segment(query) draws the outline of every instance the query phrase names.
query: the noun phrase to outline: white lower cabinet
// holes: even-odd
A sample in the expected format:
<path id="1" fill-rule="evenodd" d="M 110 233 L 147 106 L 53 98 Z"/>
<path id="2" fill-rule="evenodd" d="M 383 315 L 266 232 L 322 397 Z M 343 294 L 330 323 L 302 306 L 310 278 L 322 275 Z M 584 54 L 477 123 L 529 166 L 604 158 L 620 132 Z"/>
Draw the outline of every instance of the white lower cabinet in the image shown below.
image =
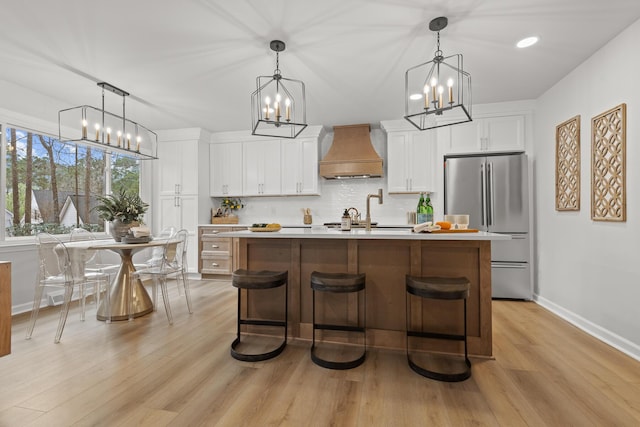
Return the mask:
<path id="1" fill-rule="evenodd" d="M 189 234 L 187 250 L 188 256 L 187 258 L 190 269 L 194 269 L 197 264 L 197 256 L 198 250 L 197 245 L 198 213 L 198 197 L 195 195 L 177 195 L 173 196 L 162 196 L 159 198 L 160 218 L 158 230 L 162 230 L 169 227 L 175 227 L 177 232 L 180 228 L 188 230 Z"/>

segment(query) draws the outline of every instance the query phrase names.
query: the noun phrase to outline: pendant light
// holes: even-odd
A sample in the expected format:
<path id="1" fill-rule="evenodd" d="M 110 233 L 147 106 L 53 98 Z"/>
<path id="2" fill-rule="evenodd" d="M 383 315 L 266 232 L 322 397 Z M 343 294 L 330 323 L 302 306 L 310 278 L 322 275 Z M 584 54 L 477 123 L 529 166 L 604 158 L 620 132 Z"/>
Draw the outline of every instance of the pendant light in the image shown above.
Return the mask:
<path id="1" fill-rule="evenodd" d="M 60 142 L 71 142 L 91 146 L 96 146 L 109 152 L 120 152 L 143 160 L 145 159 L 157 159 L 157 134 L 143 126 L 126 118 L 125 113 L 125 98 L 131 94 L 106 82 L 100 82 L 96 84 L 102 88 L 102 107 L 98 108 L 86 105 L 60 110 L 58 114 L 59 138 Z M 122 97 L 122 115 L 115 114 L 105 110 L 105 91 L 110 92 Z"/>
<path id="2" fill-rule="evenodd" d="M 471 121 L 471 75 L 463 70 L 463 58 L 460 53 L 445 57 L 440 48 L 440 31 L 447 27 L 448 21 L 447 17 L 439 17 L 432 20 L 429 24 L 429 29 L 437 33 L 437 49 L 432 60 L 415 66 L 407 70 L 405 74 L 405 119 L 411 123 L 420 130 L 424 130 L 467 122 Z"/>
<path id="3" fill-rule="evenodd" d="M 252 135 L 256 135 L 283 138 L 296 138 L 306 127 L 306 109 L 305 86 L 302 81 L 283 77 L 279 68 L 279 53 L 285 50 L 285 43 L 279 40 L 270 41 L 270 49 L 276 53 L 276 68 L 273 75 L 256 77 L 256 90 L 251 94 L 252 110 Z"/>

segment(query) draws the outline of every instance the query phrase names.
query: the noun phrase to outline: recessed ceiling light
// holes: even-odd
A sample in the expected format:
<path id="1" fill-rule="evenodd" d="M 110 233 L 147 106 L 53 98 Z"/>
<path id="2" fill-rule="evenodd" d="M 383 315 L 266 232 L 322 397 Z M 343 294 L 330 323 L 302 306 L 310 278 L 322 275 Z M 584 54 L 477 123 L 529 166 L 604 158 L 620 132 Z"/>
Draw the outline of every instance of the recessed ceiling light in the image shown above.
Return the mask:
<path id="1" fill-rule="evenodd" d="M 412 100 L 417 100 L 422 99 L 423 95 L 418 93 L 416 94 L 411 94 L 409 98 Z"/>
<path id="2" fill-rule="evenodd" d="M 529 37 L 522 39 L 515 45 L 519 48 L 524 48 L 529 47 L 533 45 L 539 41 L 538 37 L 532 36 L 533 37 Z"/>

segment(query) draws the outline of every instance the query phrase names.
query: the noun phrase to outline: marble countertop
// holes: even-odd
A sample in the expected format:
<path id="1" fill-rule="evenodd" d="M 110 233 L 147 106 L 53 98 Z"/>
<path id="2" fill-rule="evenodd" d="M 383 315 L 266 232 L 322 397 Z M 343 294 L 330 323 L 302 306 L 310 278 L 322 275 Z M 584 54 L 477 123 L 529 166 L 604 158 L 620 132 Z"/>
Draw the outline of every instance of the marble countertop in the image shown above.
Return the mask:
<path id="1" fill-rule="evenodd" d="M 382 239 L 393 240 L 460 240 L 464 241 L 483 240 L 509 240 L 512 238 L 508 235 L 485 232 L 447 233 L 415 233 L 410 229 L 405 229 L 399 228 L 393 229 L 373 229 L 369 231 L 362 229 L 353 229 L 349 231 L 342 231 L 338 229 L 329 229 L 319 226 L 315 226 L 312 228 L 284 228 L 275 232 L 253 232 L 248 230 L 228 232 L 222 232 L 217 235 L 221 237 L 264 238 L 272 239 L 285 238 L 326 239 L 363 239 L 378 240 Z"/>

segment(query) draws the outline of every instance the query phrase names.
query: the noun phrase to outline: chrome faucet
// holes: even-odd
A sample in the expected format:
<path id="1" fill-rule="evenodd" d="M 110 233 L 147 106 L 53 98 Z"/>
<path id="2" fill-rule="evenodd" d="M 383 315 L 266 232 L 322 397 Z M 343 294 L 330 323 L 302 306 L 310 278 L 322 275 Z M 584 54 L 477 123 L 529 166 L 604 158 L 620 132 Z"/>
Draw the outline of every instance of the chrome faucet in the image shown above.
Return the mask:
<path id="1" fill-rule="evenodd" d="M 370 199 L 373 198 L 378 198 L 378 204 L 382 204 L 383 202 L 383 193 L 381 188 L 379 188 L 377 194 L 369 194 L 367 195 L 366 204 L 366 217 L 365 221 L 366 225 L 366 230 L 369 231 L 371 230 L 371 226 L 370 203 Z"/>

